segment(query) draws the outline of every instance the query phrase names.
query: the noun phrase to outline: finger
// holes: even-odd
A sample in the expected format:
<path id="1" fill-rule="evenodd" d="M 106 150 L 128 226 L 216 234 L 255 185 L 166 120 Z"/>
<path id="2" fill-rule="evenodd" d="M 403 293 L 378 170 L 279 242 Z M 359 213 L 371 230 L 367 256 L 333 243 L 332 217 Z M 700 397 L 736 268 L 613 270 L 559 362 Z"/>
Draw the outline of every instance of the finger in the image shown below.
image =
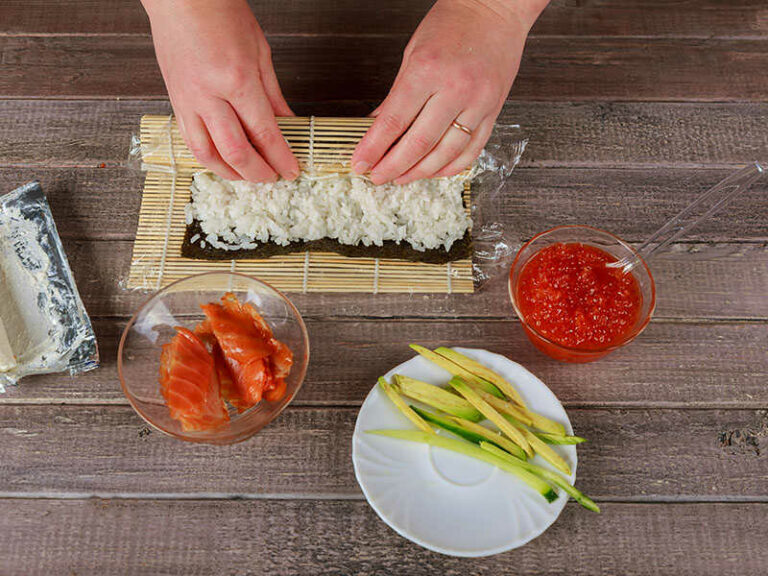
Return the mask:
<path id="1" fill-rule="evenodd" d="M 273 111 L 276 116 L 293 116 L 295 115 L 287 103 L 282 93 L 271 59 L 267 58 L 267 62 L 263 63 L 260 68 L 260 76 L 266 94 Z"/>
<path id="2" fill-rule="evenodd" d="M 183 137 L 188 147 L 197 160 L 201 164 L 212 171 L 217 175 L 227 180 L 241 180 L 242 176 L 225 163 L 217 151 L 201 118 L 195 113 L 185 119 L 181 116 L 177 116 L 179 127 Z"/>
<path id="3" fill-rule="evenodd" d="M 370 175 L 372 182 L 377 185 L 394 179 L 402 175 L 428 154 L 436 146 L 460 111 L 459 105 L 449 96 L 439 94 L 431 97 L 408 130 L 373 169 Z"/>
<path id="4" fill-rule="evenodd" d="M 392 145 L 409 127 L 431 95 L 429 91 L 423 87 L 416 87 L 404 81 L 395 84 L 387 97 L 378 110 L 377 116 L 372 125 L 356 148 L 351 160 L 353 170 L 359 174 L 367 171 L 378 163 Z"/>
<path id="5" fill-rule="evenodd" d="M 454 176 L 467 168 L 476 160 L 489 138 L 493 129 L 495 120 L 495 116 L 490 116 L 483 120 L 473 133 L 471 141 L 467 147 L 457 158 L 437 172 L 434 177 Z"/>
<path id="6" fill-rule="evenodd" d="M 299 172 L 298 163 L 282 133 L 279 128 L 271 106 L 265 94 L 260 92 L 244 93 L 233 100 L 232 104 L 250 141 L 268 164 L 285 179 L 292 180 L 298 176 Z"/>
<path id="7" fill-rule="evenodd" d="M 248 139 L 237 115 L 229 103 L 218 99 L 213 102 L 203 118 L 218 152 L 226 163 L 246 180 L 254 182 L 273 181 L 278 177 L 275 172 L 259 154 Z"/>
<path id="8" fill-rule="evenodd" d="M 453 125 L 453 120 L 442 138 L 432 151 L 406 173 L 394 180 L 394 184 L 406 184 L 415 180 L 432 177 L 441 169 L 457 158 L 470 144 L 472 136 Z M 456 122 L 474 131 L 483 119 L 481 112 L 464 111 L 455 118 Z"/>

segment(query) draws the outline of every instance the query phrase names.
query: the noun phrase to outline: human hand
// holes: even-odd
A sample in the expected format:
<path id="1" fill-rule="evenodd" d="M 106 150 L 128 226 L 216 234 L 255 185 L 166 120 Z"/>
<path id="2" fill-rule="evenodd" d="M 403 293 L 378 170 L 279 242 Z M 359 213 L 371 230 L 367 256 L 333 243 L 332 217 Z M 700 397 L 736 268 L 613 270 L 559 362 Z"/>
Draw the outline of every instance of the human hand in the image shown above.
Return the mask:
<path id="1" fill-rule="evenodd" d="M 352 169 L 359 174 L 370 170 L 370 178 L 376 184 L 393 181 L 397 184 L 404 184 L 417 179 L 458 174 L 475 160 L 486 143 L 517 73 L 526 37 L 531 26 L 548 0 L 438 0 L 418 27 L 406 48 L 401 66 L 390 93 L 373 114 L 377 119 L 358 145 L 352 157 Z"/>
<path id="2" fill-rule="evenodd" d="M 293 115 L 282 95 L 272 64 L 269 46 L 246 0 L 142 0 L 150 18 L 156 53 L 182 135 L 197 160 L 223 178 L 233 180 L 266 181 L 276 180 L 278 174 L 292 181 L 299 173 L 298 163 L 278 127 L 275 116 Z"/>

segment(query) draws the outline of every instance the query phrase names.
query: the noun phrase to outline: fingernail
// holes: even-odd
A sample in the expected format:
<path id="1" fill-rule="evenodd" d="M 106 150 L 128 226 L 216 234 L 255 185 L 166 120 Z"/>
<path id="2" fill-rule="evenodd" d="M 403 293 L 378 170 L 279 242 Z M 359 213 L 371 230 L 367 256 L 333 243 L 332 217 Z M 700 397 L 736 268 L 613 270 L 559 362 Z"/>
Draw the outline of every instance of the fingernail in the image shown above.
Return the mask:
<path id="1" fill-rule="evenodd" d="M 369 170 L 370 166 L 371 165 L 367 162 L 363 161 L 358 161 L 360 162 L 356 162 L 353 166 L 353 171 L 358 174 L 362 174 Z"/>
<path id="2" fill-rule="evenodd" d="M 371 182 L 375 185 L 380 185 L 385 183 L 386 179 L 379 174 L 377 174 L 371 173 L 370 178 Z"/>
<path id="3" fill-rule="evenodd" d="M 292 170 L 288 172 L 287 176 L 287 180 L 292 181 L 299 177 L 299 170 Z"/>

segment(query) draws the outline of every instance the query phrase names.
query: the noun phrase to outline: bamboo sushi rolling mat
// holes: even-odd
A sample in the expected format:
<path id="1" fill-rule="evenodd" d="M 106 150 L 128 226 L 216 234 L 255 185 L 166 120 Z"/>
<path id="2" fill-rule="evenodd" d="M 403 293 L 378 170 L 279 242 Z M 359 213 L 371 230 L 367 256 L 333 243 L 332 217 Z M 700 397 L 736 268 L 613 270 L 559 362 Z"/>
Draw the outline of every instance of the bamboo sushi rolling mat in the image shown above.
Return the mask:
<path id="1" fill-rule="evenodd" d="M 350 258 L 327 252 L 308 252 L 277 256 L 264 259 L 239 259 L 216 261 L 197 260 L 181 257 L 181 248 L 186 229 L 184 208 L 190 199 L 190 188 L 193 174 L 202 169 L 184 143 L 174 117 L 165 115 L 144 115 L 141 120 L 140 135 L 141 156 L 146 175 L 127 288 L 153 290 L 190 275 L 211 271 L 233 271 L 255 276 L 281 290 L 293 292 L 432 293 L 470 293 L 474 290 L 471 258 L 442 265 L 373 258 Z M 373 121 L 369 118 L 285 117 L 277 120 L 303 170 L 317 173 L 343 173 L 349 171 L 349 160 L 356 145 Z M 469 183 L 465 189 L 465 205 L 469 208 Z"/>

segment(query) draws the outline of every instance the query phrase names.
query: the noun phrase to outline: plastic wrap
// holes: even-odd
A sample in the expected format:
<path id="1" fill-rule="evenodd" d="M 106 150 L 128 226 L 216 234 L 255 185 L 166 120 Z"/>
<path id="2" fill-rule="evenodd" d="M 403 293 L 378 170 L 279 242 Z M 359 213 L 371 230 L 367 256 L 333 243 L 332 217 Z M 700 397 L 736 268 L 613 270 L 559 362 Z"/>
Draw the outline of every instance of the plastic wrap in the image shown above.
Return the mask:
<path id="1" fill-rule="evenodd" d="M 464 174 L 471 183 L 470 208 L 472 219 L 472 244 L 473 256 L 470 274 L 476 289 L 480 289 L 490 279 L 507 270 L 518 244 L 510 239 L 510 235 L 498 218 L 500 202 L 506 183 L 524 152 L 527 142 L 519 125 L 497 125 L 485 148 L 472 168 Z M 173 187 L 173 202 L 179 202 L 178 193 L 188 197 L 190 178 L 201 168 L 184 144 L 172 117 L 146 117 L 142 122 L 142 134 L 132 138 L 129 165 L 148 172 L 158 181 L 172 179 L 172 184 L 161 184 Z M 306 177 L 314 179 L 328 178 L 335 172 L 319 162 L 317 130 L 313 128 L 315 119 L 304 119 L 309 123 L 302 141 L 297 142 L 286 136 L 296 152 Z M 121 286 L 144 289 L 160 287 L 161 282 L 154 279 L 163 275 L 162 271 L 158 274 L 156 262 L 149 263 L 150 258 L 135 253 L 134 264 L 146 262 L 143 278 L 136 277 L 142 271 L 137 265 L 132 268 L 130 280 L 121 282 Z M 348 171 L 349 137 L 341 138 L 335 173 Z M 449 276 L 467 278 L 467 272 L 449 266 Z M 328 138 L 321 138 L 326 153 L 322 157 L 327 163 Z M 152 222 L 163 222 L 162 214 L 155 214 Z M 160 261 L 165 263 L 165 250 Z M 161 235 L 159 229 L 154 231 L 157 236 Z M 172 219 L 169 211 L 168 222 Z M 356 137 L 362 136 L 363 130 Z"/>
<path id="2" fill-rule="evenodd" d="M 519 125 L 496 125 L 492 135 L 478 159 L 473 169 L 476 173 L 472 181 L 472 187 L 473 249 L 473 279 L 478 289 L 498 274 L 508 272 L 511 262 L 520 244 L 498 219 L 502 198 L 505 192 L 507 182 L 524 153 L 528 141 Z"/>
<path id="3" fill-rule="evenodd" d="M 16 384 L 23 376 L 67 371 L 72 375 L 98 367 L 98 347 L 92 327 L 79 295 L 47 201 L 38 182 L 32 182 L 0 198 L 0 308 L 0 391 L 4 384 Z"/>

